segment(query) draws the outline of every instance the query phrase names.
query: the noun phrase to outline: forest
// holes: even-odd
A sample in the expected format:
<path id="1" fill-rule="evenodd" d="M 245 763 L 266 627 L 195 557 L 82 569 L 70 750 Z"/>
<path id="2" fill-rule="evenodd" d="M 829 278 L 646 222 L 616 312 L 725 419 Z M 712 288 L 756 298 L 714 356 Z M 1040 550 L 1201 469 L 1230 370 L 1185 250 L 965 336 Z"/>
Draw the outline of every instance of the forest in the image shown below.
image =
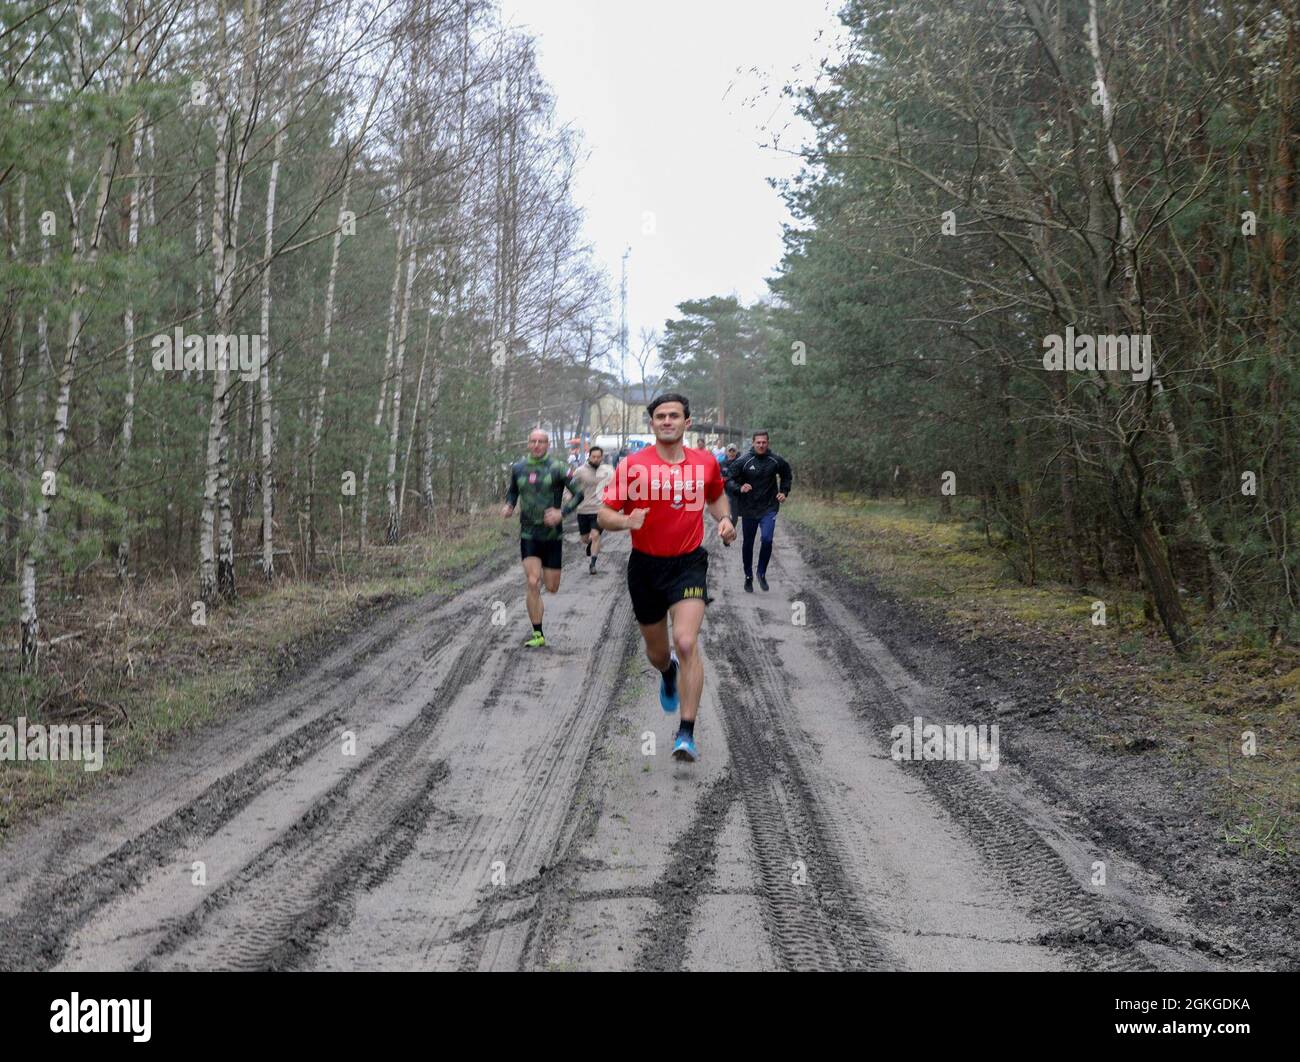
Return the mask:
<path id="1" fill-rule="evenodd" d="M 235 601 L 241 580 L 312 570 L 323 544 L 340 551 L 437 525 L 440 513 L 463 512 L 496 487 L 503 453 L 522 444 L 523 430 L 585 389 L 597 395 L 608 345 L 605 283 L 584 243 L 570 184 L 582 150 L 577 134 L 558 121 L 529 36 L 502 25 L 498 9 L 483 0 L 313 0 L 309 3 L 126 0 L 122 3 L 8 3 L 0 20 L 0 216 L 6 252 L 0 266 L 0 511 L 0 615 L 19 628 L 22 669 L 38 669 L 45 587 L 108 564 L 124 586 L 138 570 L 192 571 L 197 600 Z"/>
<path id="2" fill-rule="evenodd" d="M 923 496 L 976 520 L 1023 584 L 1056 579 L 1082 590 L 1116 582 L 1143 587 L 1151 613 L 1178 652 L 1195 653 L 1200 621 L 1272 644 L 1295 639 L 1300 598 L 1300 436 L 1296 282 L 1297 12 L 1295 3 L 985 2 L 851 0 L 843 7 L 847 54 L 812 83 L 788 86 L 817 132 L 799 176 L 780 187 L 796 218 L 768 298 L 753 306 L 712 307 L 711 317 L 751 342 L 729 345 L 732 358 L 744 351 L 759 420 L 808 481 L 829 490 Z M 1084 339 L 1108 353 L 1149 350 L 1146 371 L 1125 371 L 1084 355 Z M 703 357 L 683 343 L 677 361 L 707 388 L 716 354 Z M 1070 335 L 1080 356 L 1050 368 Z"/>

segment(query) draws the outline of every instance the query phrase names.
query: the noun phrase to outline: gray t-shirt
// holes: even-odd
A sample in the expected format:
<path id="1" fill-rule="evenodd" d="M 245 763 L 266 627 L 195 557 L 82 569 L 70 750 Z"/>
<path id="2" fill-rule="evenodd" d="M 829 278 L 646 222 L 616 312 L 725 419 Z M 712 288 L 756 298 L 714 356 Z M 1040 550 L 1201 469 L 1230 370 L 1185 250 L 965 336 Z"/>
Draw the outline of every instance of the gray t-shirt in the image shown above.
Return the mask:
<path id="1" fill-rule="evenodd" d="M 614 467 L 610 464 L 603 464 L 593 469 L 588 461 L 584 461 L 572 472 L 572 477 L 579 485 L 584 495 L 576 511 L 583 515 L 595 515 L 603 505 L 602 498 L 605 488 L 614 477 Z"/>

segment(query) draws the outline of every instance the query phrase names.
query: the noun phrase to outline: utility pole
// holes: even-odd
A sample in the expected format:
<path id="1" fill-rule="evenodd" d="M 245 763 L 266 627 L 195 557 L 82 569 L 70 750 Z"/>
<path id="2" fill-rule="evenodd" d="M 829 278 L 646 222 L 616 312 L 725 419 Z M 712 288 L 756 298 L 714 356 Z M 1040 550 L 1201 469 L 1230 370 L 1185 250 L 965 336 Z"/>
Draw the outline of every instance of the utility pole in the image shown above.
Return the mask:
<path id="1" fill-rule="evenodd" d="M 627 339 L 627 262 L 631 252 L 628 246 L 622 257 L 622 265 L 620 291 L 621 319 L 620 329 L 621 437 L 621 446 L 626 449 L 628 430 L 627 401 L 628 382 L 626 377 Z"/>

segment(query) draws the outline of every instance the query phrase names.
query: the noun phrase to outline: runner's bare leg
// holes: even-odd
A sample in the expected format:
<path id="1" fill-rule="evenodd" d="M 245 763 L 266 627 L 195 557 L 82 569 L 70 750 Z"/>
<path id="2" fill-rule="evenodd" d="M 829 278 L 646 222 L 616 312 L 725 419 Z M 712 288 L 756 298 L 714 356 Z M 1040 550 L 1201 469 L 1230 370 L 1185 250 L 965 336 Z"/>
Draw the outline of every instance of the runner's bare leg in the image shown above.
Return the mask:
<path id="1" fill-rule="evenodd" d="M 526 606 L 530 622 L 536 625 L 541 625 L 543 618 L 543 605 L 541 595 L 541 587 L 543 571 L 540 557 L 533 556 L 522 559 L 522 562 L 527 581 Z"/>
<path id="2" fill-rule="evenodd" d="M 670 659 L 670 647 L 668 633 L 668 620 L 666 615 L 661 621 L 650 625 L 639 624 L 645 645 L 646 656 L 655 668 L 661 672 L 668 667 Z"/>
<path id="3" fill-rule="evenodd" d="M 680 719 L 684 722 L 695 722 L 702 693 L 704 674 L 702 655 L 699 648 L 699 633 L 705 614 L 705 605 L 702 600 L 692 599 L 677 602 L 670 607 L 669 613 L 672 619 L 672 638 L 679 662 L 678 679 L 678 688 L 680 699 Z"/>

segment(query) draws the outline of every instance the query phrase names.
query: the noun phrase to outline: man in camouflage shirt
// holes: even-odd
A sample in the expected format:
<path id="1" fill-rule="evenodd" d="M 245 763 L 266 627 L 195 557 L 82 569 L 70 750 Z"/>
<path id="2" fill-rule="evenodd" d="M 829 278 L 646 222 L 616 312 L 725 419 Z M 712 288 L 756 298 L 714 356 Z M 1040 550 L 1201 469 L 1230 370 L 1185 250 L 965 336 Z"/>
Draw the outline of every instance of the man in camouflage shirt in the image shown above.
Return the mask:
<path id="1" fill-rule="evenodd" d="M 547 456 L 549 437 L 544 429 L 533 429 L 528 438 L 529 456 L 513 464 L 510 470 L 510 484 L 502 516 L 509 519 L 518 504 L 521 532 L 521 558 L 527 582 L 526 605 L 533 631 L 524 646 L 539 647 L 546 645 L 542 630 L 543 608 L 541 593 L 542 585 L 551 594 L 557 593 L 560 584 L 563 542 L 562 519 L 576 509 L 583 497 L 582 489 L 563 462 Z M 568 506 L 561 506 L 566 487 L 573 496 Z"/>

